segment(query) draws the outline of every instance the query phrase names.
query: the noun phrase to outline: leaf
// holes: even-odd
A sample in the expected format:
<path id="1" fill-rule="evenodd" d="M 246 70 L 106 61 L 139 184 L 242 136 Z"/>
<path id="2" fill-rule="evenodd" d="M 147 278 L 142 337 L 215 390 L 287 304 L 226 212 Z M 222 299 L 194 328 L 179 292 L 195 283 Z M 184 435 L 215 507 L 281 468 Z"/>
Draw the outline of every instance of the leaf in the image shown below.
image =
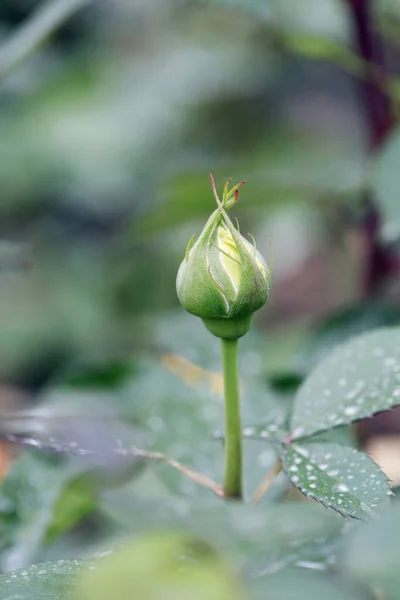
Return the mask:
<path id="1" fill-rule="evenodd" d="M 380 597 L 394 600 L 399 597 L 400 581 L 399 561 L 400 549 L 400 506 L 395 504 L 393 510 L 379 520 L 357 530 L 350 540 L 342 562 L 344 569 L 361 582 L 381 592 Z"/>
<path id="2" fill-rule="evenodd" d="M 368 455 L 357 450 L 336 444 L 311 443 L 309 444 L 294 444 L 287 446 L 282 455 L 284 470 L 290 480 L 303 494 L 320 502 L 325 506 L 332 508 L 344 516 L 348 516 L 363 520 L 370 516 L 374 516 L 390 508 L 390 502 L 389 497 L 392 493 L 384 474 Z"/>
<path id="3" fill-rule="evenodd" d="M 375 155 L 372 172 L 371 185 L 374 194 L 382 207 L 385 218 L 388 223 L 400 225 L 400 205 L 398 196 L 398 192 L 400 184 L 400 172 L 398 168 L 398 158 L 400 150 L 400 127 L 397 127 L 388 139 L 379 153 Z"/>
<path id="4" fill-rule="evenodd" d="M 56 509 L 63 495 L 68 489 L 69 484 L 76 478 L 79 472 L 79 466 L 71 467 L 65 465 L 61 468 L 60 464 L 28 455 L 18 460 L 6 477 L 2 484 L 0 516 L 2 524 L 2 542 L 6 546 L 1 555 L 1 570 L 8 570 L 22 567 L 38 559 L 38 553 L 46 537 L 48 531 L 52 528 L 54 534 L 57 524 L 53 521 Z M 60 514 L 58 511 L 58 533 L 62 530 L 60 519 Z M 71 511 L 68 519 L 74 518 Z"/>
<path id="5" fill-rule="evenodd" d="M 22 569 L 9 572 L 0 576 L 0 600 L 60 600 L 66 597 L 75 581 L 80 573 L 89 567 L 93 568 L 91 561 L 79 560 L 61 560 L 61 561 L 38 564 Z"/>
<path id="6" fill-rule="evenodd" d="M 71 480 L 60 495 L 57 502 L 53 506 L 51 521 L 47 528 L 45 539 L 47 545 L 63 533 L 70 530 L 82 521 L 84 517 L 95 512 L 96 506 L 96 495 L 93 488 L 93 483 L 87 473 L 83 475 Z"/>
<path id="7" fill-rule="evenodd" d="M 15 462 L 2 483 L 0 497 L 0 570 L 5 571 L 21 568 L 31 563 L 43 560 L 43 554 L 50 544 L 77 525 L 88 515 L 94 513 L 97 505 L 96 491 L 97 482 L 85 463 L 78 460 L 69 462 L 56 459 L 43 455 L 29 454 L 23 456 Z M 96 532 L 93 526 L 91 531 L 86 531 L 85 542 L 80 541 L 79 551 L 93 543 Z M 67 556 L 61 551 L 60 559 Z M 50 553 L 49 558 L 55 556 Z"/>
<path id="8" fill-rule="evenodd" d="M 260 17 L 265 17 L 270 16 L 270 12 L 267 0 L 197 0 L 196 3 L 200 3 L 211 6 L 220 7 L 224 8 L 240 10 L 255 16 Z"/>
<path id="9" fill-rule="evenodd" d="M 101 568 L 85 573 L 77 589 L 75 597 L 79 600 L 108 600 L 113 597 L 123 600 L 142 599 L 163 600 L 167 599 L 184 600 L 188 598 L 195 600 L 244 600 L 244 590 L 240 580 L 225 561 L 203 538 L 185 533 L 160 531 L 143 534 L 122 548 L 101 560 Z"/>
<path id="10" fill-rule="evenodd" d="M 67 387 L 92 390 L 114 390 L 122 387 L 132 375 L 134 370 L 134 364 L 127 360 L 120 360 L 97 365 L 96 363 L 93 367 L 78 371 L 73 371 L 62 378 L 62 384 Z"/>
<path id="11" fill-rule="evenodd" d="M 311 369 L 316 367 L 321 360 L 331 353 L 332 349 L 340 344 L 348 341 L 351 336 L 360 335 L 377 328 L 397 325 L 399 321 L 399 311 L 394 307 L 390 307 L 375 299 L 355 303 L 350 306 L 337 310 L 320 320 L 311 332 L 309 339 L 305 343 L 299 366 L 300 372 L 309 373 Z"/>
<path id="12" fill-rule="evenodd" d="M 381 328 L 354 338 L 337 348 L 326 358 L 319 365 L 304 382 L 296 395 L 291 422 L 292 439 L 308 437 L 315 433 L 353 422 L 360 419 L 391 408 L 400 403 L 400 328 Z"/>
<path id="13" fill-rule="evenodd" d="M 223 434 L 225 425 L 224 420 L 223 385 L 220 361 L 220 342 L 209 335 L 201 322 L 190 317 L 156 320 L 159 342 L 167 352 L 158 360 L 143 360 L 137 363 L 135 374 L 125 391 L 125 403 L 124 412 L 131 415 L 138 424 L 154 438 L 150 450 L 162 452 L 218 481 L 222 480 L 224 455 L 223 442 L 214 434 Z M 263 380 L 263 362 L 254 359 L 261 344 L 255 333 L 243 341 L 240 358 L 242 415 L 244 424 L 262 420 L 271 423 L 281 423 L 283 418 L 282 408 Z M 247 469 L 245 484 L 246 491 L 251 493 L 258 482 L 272 465 L 274 457 L 266 457 L 266 447 L 257 447 L 248 443 L 245 448 L 245 458 Z M 172 492 L 193 496 L 204 495 L 210 496 L 210 493 L 164 465 L 150 465 Z M 191 348 L 187 346 L 187 338 L 191 338 Z"/>
<path id="14" fill-rule="evenodd" d="M 187 531 L 200 535 L 223 554 L 228 554 L 244 567 L 251 578 L 267 572 L 274 572 L 303 561 L 313 561 L 323 564 L 331 557 L 343 526 L 343 520 L 336 514 L 326 511 L 320 505 L 308 503 L 289 502 L 279 505 L 273 503 L 252 505 L 232 503 L 214 503 L 204 499 L 167 498 L 162 501 L 156 500 L 139 501 L 125 490 L 108 492 L 103 501 L 102 510 L 116 522 L 119 523 L 125 535 L 127 531 L 138 533 L 161 528 Z"/>
<path id="15" fill-rule="evenodd" d="M 340 66 L 355 76 L 365 76 L 366 70 L 366 66 L 362 59 L 353 52 L 342 43 L 335 40 L 324 35 L 317 35 L 310 33 L 293 32 L 287 33 L 281 32 L 278 36 L 278 42 L 287 49 L 300 55 L 312 60 L 325 61 L 330 61 Z"/>
<path id="16" fill-rule="evenodd" d="M 337 600 L 363 600 L 365 596 L 354 590 L 350 589 L 316 573 L 306 573 L 299 571 L 283 571 L 252 582 L 250 586 L 251 600 L 264 600 L 268 599 L 275 600 Z"/>

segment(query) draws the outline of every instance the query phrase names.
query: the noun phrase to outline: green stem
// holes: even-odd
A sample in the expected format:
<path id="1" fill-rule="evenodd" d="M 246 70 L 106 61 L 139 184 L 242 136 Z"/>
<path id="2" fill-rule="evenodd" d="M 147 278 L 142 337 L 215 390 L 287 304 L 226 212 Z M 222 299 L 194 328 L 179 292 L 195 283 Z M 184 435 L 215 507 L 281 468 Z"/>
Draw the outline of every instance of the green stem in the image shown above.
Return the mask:
<path id="1" fill-rule="evenodd" d="M 233 340 L 221 339 L 225 397 L 225 421 L 226 425 L 225 440 L 225 464 L 224 487 L 225 497 L 241 499 L 243 495 L 242 486 L 242 437 L 240 408 L 237 354 L 238 340 Z"/>

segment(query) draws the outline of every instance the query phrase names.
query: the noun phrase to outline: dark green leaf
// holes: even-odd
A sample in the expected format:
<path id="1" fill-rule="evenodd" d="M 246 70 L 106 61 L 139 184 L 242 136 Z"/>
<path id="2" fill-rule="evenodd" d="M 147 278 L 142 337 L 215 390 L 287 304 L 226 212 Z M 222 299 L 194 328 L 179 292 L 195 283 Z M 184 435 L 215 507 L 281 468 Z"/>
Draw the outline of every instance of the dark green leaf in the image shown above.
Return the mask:
<path id="1" fill-rule="evenodd" d="M 400 328 L 381 328 L 361 335 L 338 347 L 313 371 L 300 388 L 296 396 L 291 422 L 291 428 L 294 439 L 308 437 L 315 433 L 352 422 L 390 408 L 400 403 Z"/>
<path id="2" fill-rule="evenodd" d="M 9 572 L 0 576 L 0 600 L 61 600 L 66 597 L 70 593 L 70 589 L 81 572 L 92 566 L 92 562 L 81 560 L 63 560 L 61 561 L 44 563 L 35 565 L 22 569 Z"/>
<path id="3" fill-rule="evenodd" d="M 344 516 L 349 516 L 363 520 L 370 516 L 376 515 L 389 509 L 390 503 L 389 497 L 392 493 L 386 477 L 368 455 L 357 450 L 336 444 L 311 443 L 309 444 L 293 444 L 285 449 L 282 456 L 284 469 L 291 482 L 307 496 L 321 502 L 324 506 L 332 508 Z"/>
<path id="4" fill-rule="evenodd" d="M 77 369 L 62 378 L 62 384 L 69 387 L 84 389 L 108 389 L 112 390 L 121 387 L 132 377 L 134 370 L 134 365 L 127 361 L 114 362 L 98 365 L 84 369 Z"/>

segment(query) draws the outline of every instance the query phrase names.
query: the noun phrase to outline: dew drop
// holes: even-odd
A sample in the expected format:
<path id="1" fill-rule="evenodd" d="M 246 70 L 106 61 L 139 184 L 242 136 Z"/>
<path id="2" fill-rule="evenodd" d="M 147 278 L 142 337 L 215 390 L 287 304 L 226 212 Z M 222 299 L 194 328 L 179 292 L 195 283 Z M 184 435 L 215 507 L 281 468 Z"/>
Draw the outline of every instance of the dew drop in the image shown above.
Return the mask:
<path id="1" fill-rule="evenodd" d="M 331 477 L 335 477 L 339 474 L 339 470 L 331 470 L 333 471 L 329 471 L 328 474 Z"/>
<path id="2" fill-rule="evenodd" d="M 349 406 L 344 409 L 344 414 L 348 416 L 353 416 L 358 413 L 359 408 L 356 406 Z"/>
<path id="3" fill-rule="evenodd" d="M 338 483 L 340 484 L 335 485 L 336 490 L 343 493 L 349 492 L 349 490 L 348 486 L 342 483 Z"/>
<path id="4" fill-rule="evenodd" d="M 296 451 L 300 454 L 305 457 L 308 457 L 309 455 L 309 451 L 305 448 L 297 446 Z"/>

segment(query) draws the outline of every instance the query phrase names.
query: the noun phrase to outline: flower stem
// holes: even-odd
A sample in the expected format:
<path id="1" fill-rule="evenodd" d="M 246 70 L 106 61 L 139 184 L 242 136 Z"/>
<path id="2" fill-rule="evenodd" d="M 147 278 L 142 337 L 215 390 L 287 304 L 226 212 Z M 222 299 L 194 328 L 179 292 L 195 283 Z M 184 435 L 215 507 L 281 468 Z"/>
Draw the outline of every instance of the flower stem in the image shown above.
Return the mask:
<path id="1" fill-rule="evenodd" d="M 221 338 L 225 397 L 225 464 L 224 487 L 224 494 L 226 498 L 232 498 L 241 499 L 243 495 L 242 486 L 242 437 L 240 409 L 237 354 L 238 340 L 229 340 Z"/>

